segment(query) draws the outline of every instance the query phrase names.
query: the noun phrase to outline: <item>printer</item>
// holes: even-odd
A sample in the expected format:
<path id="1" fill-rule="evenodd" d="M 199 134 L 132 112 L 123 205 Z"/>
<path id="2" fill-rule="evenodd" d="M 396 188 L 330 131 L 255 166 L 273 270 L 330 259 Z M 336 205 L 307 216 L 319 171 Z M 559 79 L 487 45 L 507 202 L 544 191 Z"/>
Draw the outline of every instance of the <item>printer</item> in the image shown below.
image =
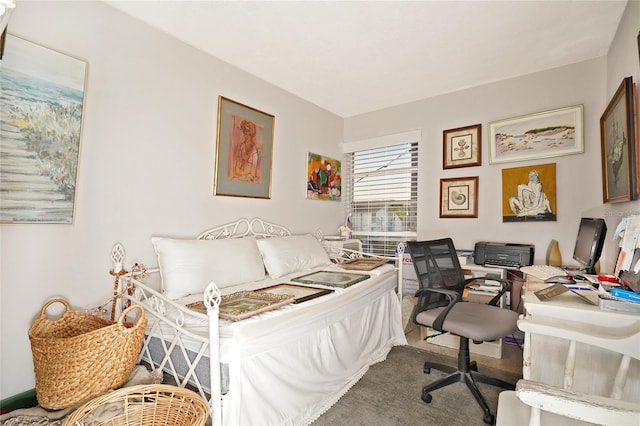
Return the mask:
<path id="1" fill-rule="evenodd" d="M 484 241 L 475 243 L 474 256 L 474 262 L 479 265 L 496 266 L 510 268 L 518 268 L 522 266 L 528 266 L 533 264 L 534 258 L 534 246 L 529 244 L 489 242 Z"/>

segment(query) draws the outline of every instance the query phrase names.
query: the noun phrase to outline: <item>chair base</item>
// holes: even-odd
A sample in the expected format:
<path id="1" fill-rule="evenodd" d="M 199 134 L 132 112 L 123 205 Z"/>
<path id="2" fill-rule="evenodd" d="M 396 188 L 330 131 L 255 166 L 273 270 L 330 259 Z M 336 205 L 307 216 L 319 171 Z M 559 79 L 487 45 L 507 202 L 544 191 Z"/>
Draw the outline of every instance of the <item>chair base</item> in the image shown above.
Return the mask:
<path id="1" fill-rule="evenodd" d="M 493 425 L 496 418 L 491 413 L 485 400 L 477 387 L 476 382 L 497 386 L 509 390 L 515 390 L 514 384 L 478 373 L 477 368 L 477 364 L 475 361 L 471 362 L 469 354 L 469 342 L 467 338 L 460 337 L 460 346 L 458 356 L 458 368 L 451 366 L 427 361 L 424 365 L 423 372 L 429 375 L 431 368 L 450 374 L 445 377 L 424 387 L 422 391 L 422 400 L 426 403 L 430 403 L 432 398 L 430 393 L 436 390 L 454 383 L 462 382 L 465 383 L 484 412 L 483 421 L 488 424 Z"/>

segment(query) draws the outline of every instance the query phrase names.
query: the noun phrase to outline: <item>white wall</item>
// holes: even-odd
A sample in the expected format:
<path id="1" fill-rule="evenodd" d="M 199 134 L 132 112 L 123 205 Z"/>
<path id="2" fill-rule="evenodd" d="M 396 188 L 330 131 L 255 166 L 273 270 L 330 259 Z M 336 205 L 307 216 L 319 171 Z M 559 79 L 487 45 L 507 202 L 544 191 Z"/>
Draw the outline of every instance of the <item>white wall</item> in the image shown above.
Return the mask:
<path id="1" fill-rule="evenodd" d="M 640 212 L 640 201 L 603 205 L 602 200 L 602 182 L 599 120 L 613 94 L 624 77 L 633 74 L 636 83 L 639 79 L 636 37 L 638 30 L 640 2 L 630 2 L 608 56 L 547 71 L 515 78 L 345 119 L 344 141 L 365 139 L 398 132 L 408 129 L 421 128 L 423 137 L 419 154 L 419 177 L 418 240 L 451 236 L 459 249 L 473 249 L 474 243 L 482 240 L 535 244 L 537 262 L 544 263 L 550 239 L 558 239 L 563 259 L 568 264 L 571 260 L 580 216 L 605 217 L 609 230 L 602 260 L 602 271 L 612 272 L 617 254 L 617 241 L 612 239 L 617 224 L 622 216 Z M 490 165 L 488 161 L 488 122 L 577 104 L 584 104 L 584 130 L 585 150 L 583 154 L 513 163 Z M 502 223 L 501 199 L 501 169 L 547 163 L 556 163 L 557 193 L 557 221 L 534 223 Z M 443 178 L 462 177 L 479 176 L 479 206 L 478 219 L 439 219 L 439 180 Z M 442 130 L 477 124 L 482 122 L 482 166 L 446 170 L 442 168 Z"/>
<path id="2" fill-rule="evenodd" d="M 332 114 L 169 37 L 99 2 L 19 2 L 9 26 L 10 33 L 85 60 L 89 63 L 74 225 L 1 225 L 0 357 L 1 399 L 34 387 L 33 369 L 27 331 L 43 303 L 53 296 L 63 296 L 78 308 L 94 307 L 110 297 L 113 280 L 109 274 L 111 247 L 120 240 L 127 250 L 126 266 L 139 260 L 148 266 L 156 265 L 149 237 L 159 234 L 180 237 L 194 237 L 204 229 L 242 217 L 259 217 L 289 226 L 294 232 L 322 230 L 333 235 L 343 220 L 340 202 L 305 200 L 306 152 L 311 151 L 337 158 L 341 155 L 343 120 Z M 212 196 L 217 114 L 217 101 L 219 94 L 275 115 L 272 197 L 268 200 Z"/>
<path id="3" fill-rule="evenodd" d="M 631 76 L 636 86 L 640 85 L 640 55 L 637 37 L 640 30 L 640 1 L 629 1 L 615 37 L 608 52 L 607 59 L 606 98 L 608 103 L 625 77 Z M 610 233 L 614 230 L 622 217 L 632 214 L 640 214 L 640 199 L 632 202 L 609 204 L 605 205 L 605 217 Z M 617 253 L 618 239 L 614 240 L 609 239 L 605 248 L 609 253 Z M 640 100 L 636 93 L 636 112 L 638 116 L 638 123 L 640 123 Z M 640 178 L 640 169 L 638 172 L 637 178 Z"/>

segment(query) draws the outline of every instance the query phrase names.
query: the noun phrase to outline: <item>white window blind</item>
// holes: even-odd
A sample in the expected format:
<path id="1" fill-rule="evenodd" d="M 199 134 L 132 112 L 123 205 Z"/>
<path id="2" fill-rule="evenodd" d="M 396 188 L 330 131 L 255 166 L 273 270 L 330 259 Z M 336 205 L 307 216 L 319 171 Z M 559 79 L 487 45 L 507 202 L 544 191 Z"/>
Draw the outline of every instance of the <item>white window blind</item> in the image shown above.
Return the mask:
<path id="1" fill-rule="evenodd" d="M 414 240 L 416 236 L 417 222 L 417 193 L 418 141 L 387 146 L 357 150 L 347 153 L 345 172 L 347 181 L 343 188 L 347 190 L 347 210 L 352 226 L 352 235 L 363 242 L 363 250 L 382 255 L 393 256 L 397 245 L 401 241 Z"/>

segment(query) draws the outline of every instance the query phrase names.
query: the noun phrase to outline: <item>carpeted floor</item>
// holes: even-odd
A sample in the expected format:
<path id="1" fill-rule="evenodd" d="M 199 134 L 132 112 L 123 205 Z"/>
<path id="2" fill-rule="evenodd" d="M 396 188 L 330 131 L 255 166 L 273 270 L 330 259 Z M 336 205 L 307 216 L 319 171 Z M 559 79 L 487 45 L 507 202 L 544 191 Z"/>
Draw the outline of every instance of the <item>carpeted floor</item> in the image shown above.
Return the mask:
<path id="1" fill-rule="evenodd" d="M 430 374 L 423 374 L 423 364 L 427 360 L 456 365 L 457 361 L 453 358 L 429 352 L 409 346 L 399 346 L 392 349 L 385 361 L 372 366 L 362 379 L 339 401 L 327 412 L 315 421 L 311 426 L 348 425 L 413 426 L 417 425 L 484 426 L 482 411 L 472 395 L 464 383 L 457 383 L 433 392 L 431 404 L 425 404 L 421 399 L 421 391 L 423 386 L 445 376 L 445 373 L 432 369 Z M 496 411 L 498 394 L 503 389 L 479 383 L 479 388 L 494 415 Z M 514 383 L 521 377 L 510 373 L 479 366 L 479 371 L 484 374 Z"/>

